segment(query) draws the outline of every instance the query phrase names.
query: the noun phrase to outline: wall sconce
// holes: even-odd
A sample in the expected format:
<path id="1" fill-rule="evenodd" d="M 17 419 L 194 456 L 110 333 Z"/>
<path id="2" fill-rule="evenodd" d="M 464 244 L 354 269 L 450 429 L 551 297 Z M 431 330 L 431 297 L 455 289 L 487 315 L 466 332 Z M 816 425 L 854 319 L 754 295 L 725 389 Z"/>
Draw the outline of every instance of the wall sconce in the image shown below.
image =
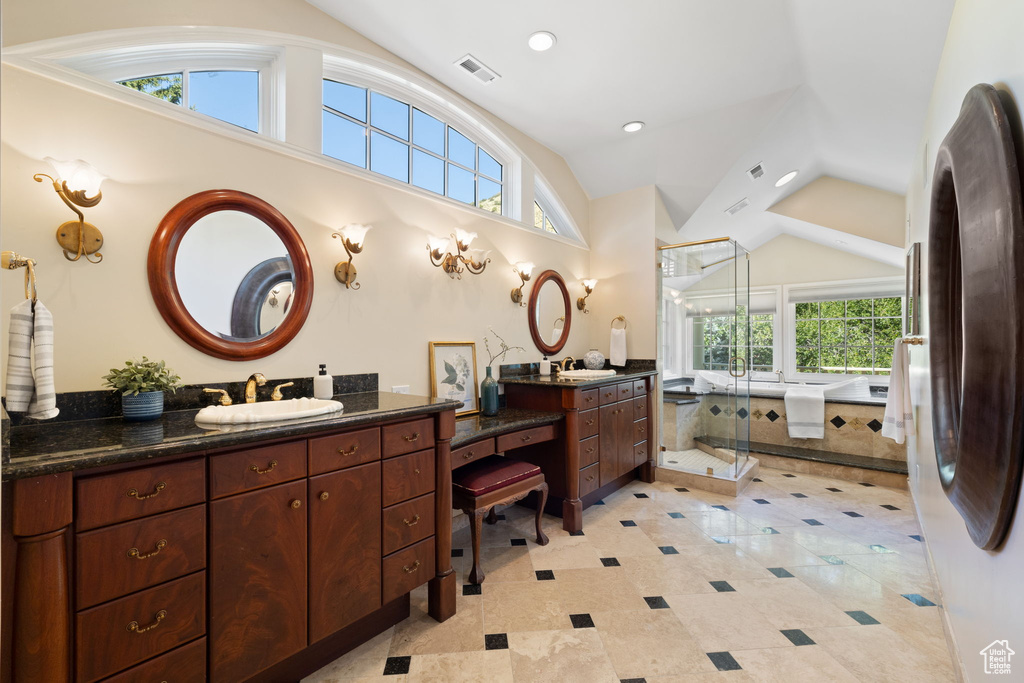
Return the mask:
<path id="1" fill-rule="evenodd" d="M 522 289 L 526 282 L 530 280 L 534 264 L 530 262 L 517 262 L 513 268 L 514 272 L 521 278 L 522 282 L 519 287 L 512 289 L 511 294 L 512 301 L 522 307 L 527 305 L 523 300 L 523 294 Z"/>
<path id="2" fill-rule="evenodd" d="M 68 207 L 77 214 L 79 220 L 66 222 L 57 227 L 56 238 L 63 251 L 64 257 L 70 261 L 78 261 L 84 254 L 89 262 L 98 263 L 104 258 L 99 251 L 103 243 L 103 237 L 98 228 L 84 221 L 84 215 L 76 206 L 86 208 L 94 207 L 99 203 L 102 197 L 100 186 L 106 178 L 85 161 L 79 160 L 65 162 L 48 157 L 44 158 L 54 169 L 56 178 L 42 172 L 33 176 L 35 181 L 42 182 L 43 176 L 53 182 L 53 188 Z M 97 259 L 89 257 L 95 252 Z"/>
<path id="3" fill-rule="evenodd" d="M 582 280 L 582 284 L 586 292 L 585 296 L 581 297 L 577 300 L 577 308 L 585 314 L 589 313 L 589 311 L 586 307 L 586 300 L 595 288 L 598 281 L 595 279 Z"/>
<path id="4" fill-rule="evenodd" d="M 340 239 L 348 255 L 348 261 L 343 261 L 336 264 L 334 272 L 337 280 L 342 283 L 348 288 L 358 289 L 362 286 L 355 281 L 357 276 L 357 270 L 352 263 L 353 255 L 361 253 L 363 249 L 365 234 L 373 227 L 359 224 L 347 224 L 338 232 L 333 232 L 332 236 Z"/>
<path id="5" fill-rule="evenodd" d="M 481 274 L 490 260 L 487 255 L 491 252 L 478 249 L 470 250 L 470 245 L 476 237 L 476 233 L 469 233 L 457 228 L 454 233 L 449 239 L 433 237 L 429 238 L 427 247 L 431 262 L 435 267 L 440 267 L 452 278 L 461 279 L 461 275 L 464 270 L 468 270 L 472 274 Z"/>

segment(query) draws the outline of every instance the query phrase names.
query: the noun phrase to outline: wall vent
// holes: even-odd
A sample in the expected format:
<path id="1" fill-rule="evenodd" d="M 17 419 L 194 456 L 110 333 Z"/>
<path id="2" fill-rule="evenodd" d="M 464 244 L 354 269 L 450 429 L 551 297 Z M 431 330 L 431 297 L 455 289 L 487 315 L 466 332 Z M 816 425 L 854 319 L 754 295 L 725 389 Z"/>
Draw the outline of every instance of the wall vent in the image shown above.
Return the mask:
<path id="1" fill-rule="evenodd" d="M 762 163 L 759 163 L 746 171 L 751 180 L 756 180 L 763 176 L 764 174 Z"/>
<path id="2" fill-rule="evenodd" d="M 501 77 L 498 74 L 484 64 L 472 55 L 467 54 L 455 62 L 456 65 L 485 84 L 489 84 Z"/>
<path id="3" fill-rule="evenodd" d="M 730 215 L 734 215 L 743 209 L 749 206 L 750 202 L 748 198 L 743 198 L 738 202 L 728 208 L 725 212 Z"/>

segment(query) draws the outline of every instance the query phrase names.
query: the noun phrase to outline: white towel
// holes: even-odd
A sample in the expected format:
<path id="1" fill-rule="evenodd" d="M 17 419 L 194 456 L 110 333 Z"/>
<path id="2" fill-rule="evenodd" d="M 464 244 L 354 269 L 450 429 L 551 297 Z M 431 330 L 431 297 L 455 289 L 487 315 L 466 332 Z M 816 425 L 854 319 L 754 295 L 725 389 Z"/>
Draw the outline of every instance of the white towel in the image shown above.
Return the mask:
<path id="1" fill-rule="evenodd" d="M 6 405 L 8 411 L 14 413 L 27 412 L 28 417 L 39 419 L 50 419 L 60 413 L 56 406 L 53 372 L 53 317 L 41 302 L 27 299 L 12 308 L 9 329 L 9 355 L 7 368 Z"/>
<path id="2" fill-rule="evenodd" d="M 881 432 L 882 436 L 893 439 L 897 444 L 903 444 L 908 433 L 915 433 L 909 378 L 909 371 L 910 367 L 908 345 L 904 344 L 901 339 L 897 339 L 894 346 L 890 380 Z"/>
<path id="3" fill-rule="evenodd" d="M 610 360 L 610 364 L 616 366 L 625 366 L 627 357 L 626 336 L 626 330 L 623 328 L 612 328 L 610 338 L 610 347 L 609 352 Z"/>
<path id="4" fill-rule="evenodd" d="M 787 416 L 788 433 L 791 438 L 809 439 L 824 439 L 824 392 L 822 387 L 805 386 L 801 385 L 787 388 L 784 398 Z"/>
<path id="5" fill-rule="evenodd" d="M 552 332 L 551 342 L 550 342 L 552 346 L 557 345 L 561 338 L 562 334 L 564 330 L 564 327 L 561 328 L 555 327 Z"/>

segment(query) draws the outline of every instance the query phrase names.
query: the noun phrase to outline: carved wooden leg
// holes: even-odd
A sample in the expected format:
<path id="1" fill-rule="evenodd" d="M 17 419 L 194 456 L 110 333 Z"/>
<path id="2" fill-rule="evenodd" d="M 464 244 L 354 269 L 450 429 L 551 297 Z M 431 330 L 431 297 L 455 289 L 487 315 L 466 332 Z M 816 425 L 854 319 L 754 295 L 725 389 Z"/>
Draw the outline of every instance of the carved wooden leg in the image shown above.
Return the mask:
<path id="1" fill-rule="evenodd" d="M 487 523 L 492 525 L 497 523 L 498 519 L 496 506 L 491 507 L 488 515 L 486 519 Z"/>
<path id="2" fill-rule="evenodd" d="M 537 543 L 542 546 L 548 544 L 549 540 L 542 530 L 542 516 L 546 504 L 548 493 L 548 486 L 546 482 L 542 482 L 537 488 L 538 496 L 538 503 L 536 515 L 536 521 Z"/>
<path id="3" fill-rule="evenodd" d="M 473 559 L 473 566 L 469 578 L 469 583 L 474 584 L 481 584 L 485 577 L 480 565 L 480 549 L 482 529 L 482 524 L 484 517 L 488 511 L 484 509 L 480 509 L 472 512 L 471 527 L 471 532 Z"/>

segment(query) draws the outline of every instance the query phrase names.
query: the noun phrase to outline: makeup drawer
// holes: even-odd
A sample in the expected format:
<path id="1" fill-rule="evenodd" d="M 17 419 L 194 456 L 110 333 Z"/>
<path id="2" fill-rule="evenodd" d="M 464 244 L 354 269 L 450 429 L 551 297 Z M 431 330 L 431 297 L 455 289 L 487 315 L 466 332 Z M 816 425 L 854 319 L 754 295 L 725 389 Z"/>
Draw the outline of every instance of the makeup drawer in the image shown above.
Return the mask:
<path id="1" fill-rule="evenodd" d="M 211 499 L 257 489 L 306 477 L 306 445 L 304 441 L 294 441 L 288 443 L 245 450 L 211 456 L 209 464 L 210 480 L 210 495 Z"/>
<path id="2" fill-rule="evenodd" d="M 382 537 L 383 541 L 383 554 L 389 554 L 432 535 L 434 531 L 434 494 L 430 494 L 388 508 L 383 511 Z"/>
<path id="3" fill-rule="evenodd" d="M 196 504 L 205 501 L 205 457 L 166 464 L 155 465 L 104 475 L 79 479 L 76 483 L 76 529 L 81 531 L 150 515 Z"/>
<path id="4" fill-rule="evenodd" d="M 555 438 L 555 425 L 545 425 L 545 426 L 524 430 L 517 431 L 509 434 L 501 435 L 496 438 L 496 451 L 502 453 L 520 447 L 534 444 L 549 441 Z"/>
<path id="5" fill-rule="evenodd" d="M 309 472 L 311 476 L 344 468 L 368 463 L 380 459 L 380 428 L 372 428 L 312 439 L 308 440 L 309 448 Z"/>
<path id="6" fill-rule="evenodd" d="M 451 458 L 452 469 L 495 453 L 495 439 L 489 438 L 461 448 L 452 451 Z"/>

